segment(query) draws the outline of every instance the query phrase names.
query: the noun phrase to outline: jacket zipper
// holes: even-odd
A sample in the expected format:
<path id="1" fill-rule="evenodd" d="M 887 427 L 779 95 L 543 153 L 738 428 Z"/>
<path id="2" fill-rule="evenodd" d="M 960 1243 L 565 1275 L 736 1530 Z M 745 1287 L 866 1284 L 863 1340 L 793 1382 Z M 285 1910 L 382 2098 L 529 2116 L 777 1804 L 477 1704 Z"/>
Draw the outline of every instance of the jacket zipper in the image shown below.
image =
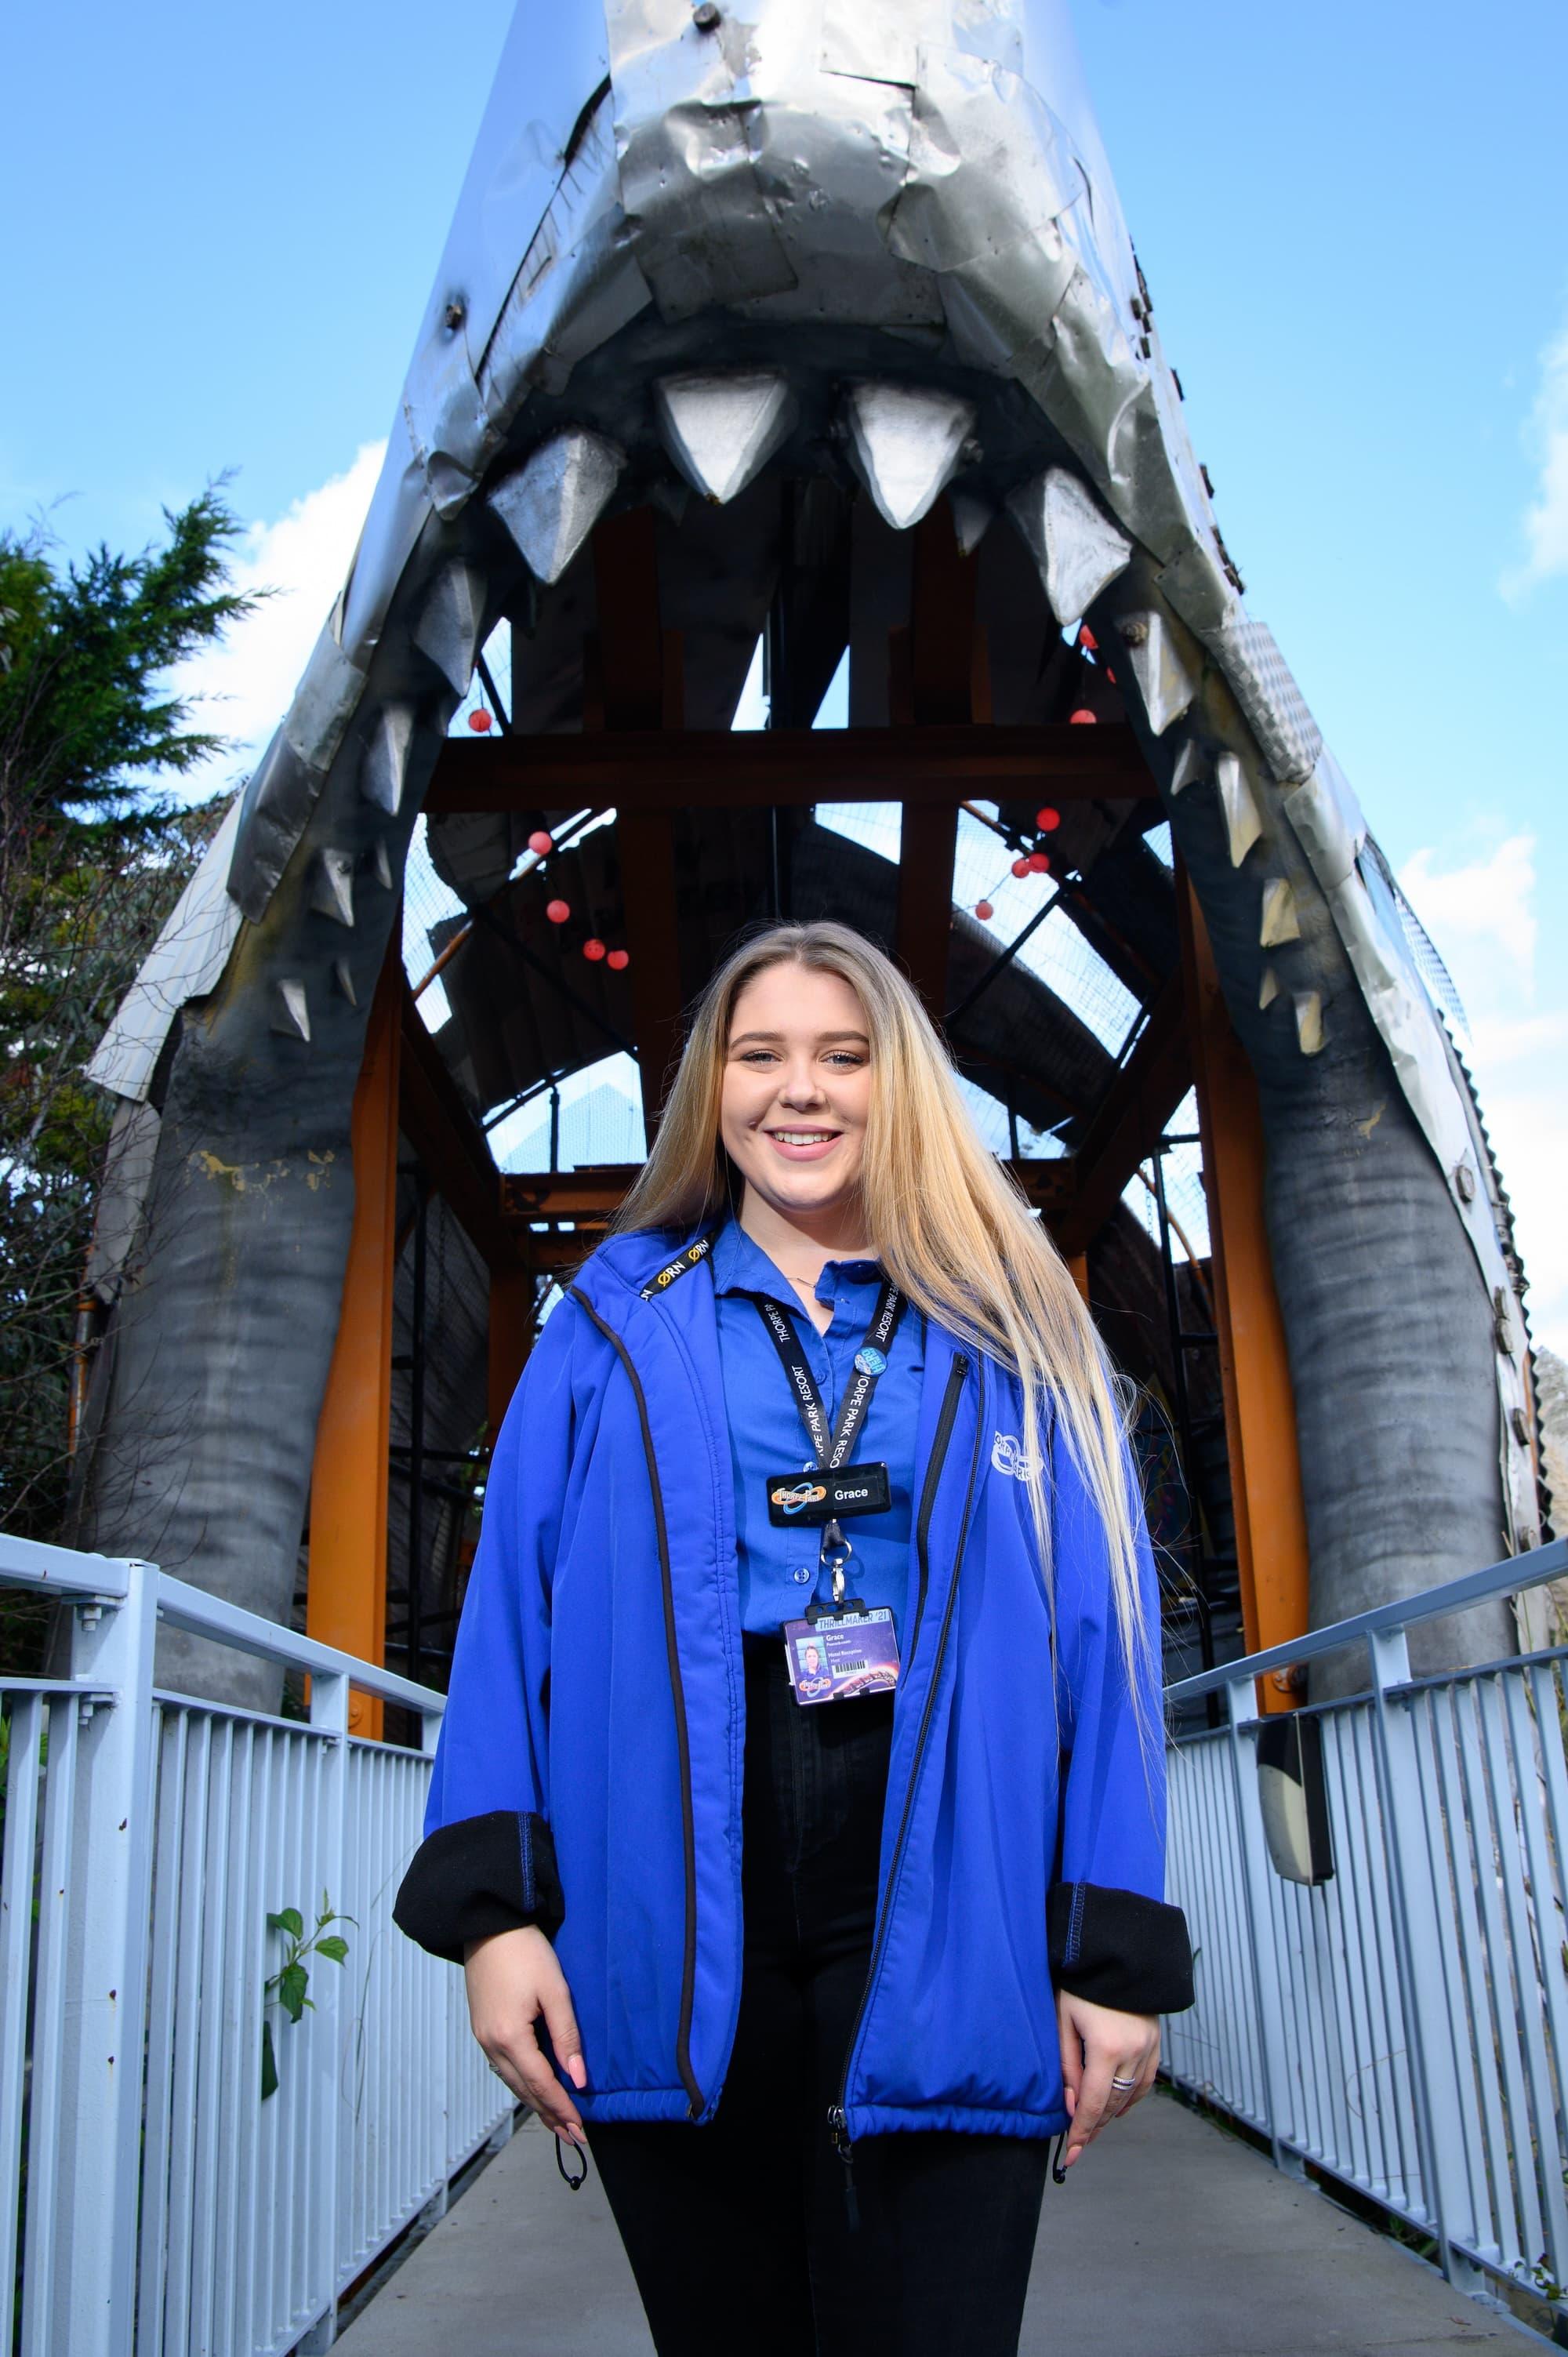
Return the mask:
<path id="1" fill-rule="evenodd" d="M 918 1641 L 929 1582 L 929 1528 L 940 1478 L 969 1363 L 966 1355 L 956 1354 L 944 1394 L 917 1520 L 916 1541 L 918 1571 L 916 1611 L 911 1635 L 911 1651 L 904 1665 L 905 1675 L 912 1664 Z"/>
<path id="2" fill-rule="evenodd" d="M 874 1942 L 867 1980 L 850 2031 L 836 2103 L 829 2109 L 828 2119 L 834 2147 L 844 2169 L 846 2210 L 852 2230 L 859 2221 L 853 2170 L 853 2142 L 847 2134 L 846 2111 L 847 2084 L 860 2033 L 882 1960 L 895 1892 L 953 1614 L 978 1467 L 983 1422 L 977 1409 L 976 1434 L 952 1577 L 938 1639 L 938 1644 Z M 934 1491 L 950 1437 L 959 1394 L 970 1367 L 967 1356 L 959 1353 L 954 1362 L 943 1405 L 921 1506 L 919 1599 L 923 1606 L 925 1591 L 924 1542 Z"/>
<path id="3" fill-rule="evenodd" d="M 668 1664 L 673 1702 L 682 1799 L 683 1857 L 685 1875 L 684 1943 L 676 2051 L 677 2069 L 689 2100 L 689 2116 L 695 2120 L 703 2109 L 704 2100 L 691 2064 L 690 2049 L 696 1961 L 696 1896 L 694 1822 L 688 1724 L 675 1622 L 671 1570 L 662 1491 L 642 1384 L 622 1338 L 602 1318 L 576 1286 L 566 1286 L 565 1291 L 582 1308 L 617 1351 L 631 1385 L 638 1412 L 651 1491 L 660 1567 Z"/>

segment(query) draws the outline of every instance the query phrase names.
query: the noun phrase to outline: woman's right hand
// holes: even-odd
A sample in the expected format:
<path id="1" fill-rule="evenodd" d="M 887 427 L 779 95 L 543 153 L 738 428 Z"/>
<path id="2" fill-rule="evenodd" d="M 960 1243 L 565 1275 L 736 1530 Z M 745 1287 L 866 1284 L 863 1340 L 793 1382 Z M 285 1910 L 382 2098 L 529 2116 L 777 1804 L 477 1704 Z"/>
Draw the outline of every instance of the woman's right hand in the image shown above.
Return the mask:
<path id="1" fill-rule="evenodd" d="M 570 1992 L 550 1941 L 535 1926 L 521 1926 L 467 1943 L 465 1949 L 465 1977 L 473 2034 L 503 2082 L 532 2106 L 553 2132 L 586 2149 L 580 2115 L 540 2046 L 534 2025 L 542 2018 L 555 2055 L 577 2089 L 585 2087 L 586 2075 Z"/>

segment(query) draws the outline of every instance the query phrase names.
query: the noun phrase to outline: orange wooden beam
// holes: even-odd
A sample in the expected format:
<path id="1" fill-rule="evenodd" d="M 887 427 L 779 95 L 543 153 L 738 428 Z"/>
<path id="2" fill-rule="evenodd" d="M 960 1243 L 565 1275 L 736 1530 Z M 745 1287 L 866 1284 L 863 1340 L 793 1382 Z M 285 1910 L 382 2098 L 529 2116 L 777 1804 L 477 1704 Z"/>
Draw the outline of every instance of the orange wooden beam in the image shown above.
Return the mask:
<path id="1" fill-rule="evenodd" d="M 1105 722 L 1093 728 L 1064 723 L 994 726 L 973 722 L 828 729 L 788 728 L 734 733 L 633 725 L 568 734 L 510 734 L 446 741 L 424 807 L 434 815 L 584 805 L 628 809 L 788 805 L 848 801 L 950 803 L 971 799 L 1079 801 L 1157 799 L 1157 787 L 1129 725 Z M 983 694 L 984 662 L 977 650 L 975 683 Z"/>
<path id="2" fill-rule="evenodd" d="M 306 1634 L 379 1664 L 384 1663 L 392 1301 L 398 1135 L 400 1015 L 405 986 L 395 932 L 369 1016 L 363 1061 L 351 1111 L 351 1146 L 355 1202 L 337 1340 L 317 1426 L 310 1499 Z M 355 1735 L 381 1738 L 384 1707 L 378 1698 L 351 1691 L 349 1730 Z"/>
<path id="3" fill-rule="evenodd" d="M 1309 1627 L 1308 1544 L 1293 1386 L 1264 1217 L 1265 1147 L 1256 1081 L 1224 1003 L 1200 907 L 1183 873 L 1177 885 L 1191 1042 L 1209 1213 L 1214 1286 L 1245 1639 L 1249 1652 L 1288 1642 Z M 1265 1711 L 1291 1707 L 1294 1689 L 1272 1677 L 1261 1681 Z"/>

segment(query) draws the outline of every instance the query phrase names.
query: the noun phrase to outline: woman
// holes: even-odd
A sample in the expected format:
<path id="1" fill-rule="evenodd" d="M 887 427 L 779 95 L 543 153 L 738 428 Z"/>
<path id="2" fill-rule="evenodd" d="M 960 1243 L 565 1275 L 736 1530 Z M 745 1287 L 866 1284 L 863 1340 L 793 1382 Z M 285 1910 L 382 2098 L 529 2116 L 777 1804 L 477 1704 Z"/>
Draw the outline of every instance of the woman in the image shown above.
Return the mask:
<path id="1" fill-rule="evenodd" d="M 474 2031 L 500 2075 L 566 2143 L 592 2147 L 660 2352 L 1015 2352 L 1051 2136 L 1068 2137 L 1067 2167 L 1154 2082 L 1160 2014 L 1192 2001 L 1186 1923 L 1162 1899 L 1164 1799 L 1155 1579 L 1110 1375 L 1085 1308 L 1050 1242 L 973 1130 L 943 1050 L 912 989 L 883 953 L 844 926 L 779 925 L 734 952 L 702 997 L 653 1150 L 607 1242 L 587 1259 L 542 1330 L 498 1441 L 420 1846 L 398 1897 L 397 1921 L 427 1949 L 465 1964 Z"/>

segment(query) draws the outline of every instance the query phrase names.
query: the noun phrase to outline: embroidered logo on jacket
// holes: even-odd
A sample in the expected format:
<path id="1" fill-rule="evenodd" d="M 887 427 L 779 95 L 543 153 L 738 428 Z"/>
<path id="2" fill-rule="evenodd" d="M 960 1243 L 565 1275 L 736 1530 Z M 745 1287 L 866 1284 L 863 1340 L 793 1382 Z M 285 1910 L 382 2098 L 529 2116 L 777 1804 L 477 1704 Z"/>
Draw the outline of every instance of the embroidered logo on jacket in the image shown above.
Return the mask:
<path id="1" fill-rule="evenodd" d="M 994 1434 L 991 1459 L 993 1469 L 1022 1480 L 1026 1480 L 1033 1468 L 1017 1436 L 998 1431 Z"/>

